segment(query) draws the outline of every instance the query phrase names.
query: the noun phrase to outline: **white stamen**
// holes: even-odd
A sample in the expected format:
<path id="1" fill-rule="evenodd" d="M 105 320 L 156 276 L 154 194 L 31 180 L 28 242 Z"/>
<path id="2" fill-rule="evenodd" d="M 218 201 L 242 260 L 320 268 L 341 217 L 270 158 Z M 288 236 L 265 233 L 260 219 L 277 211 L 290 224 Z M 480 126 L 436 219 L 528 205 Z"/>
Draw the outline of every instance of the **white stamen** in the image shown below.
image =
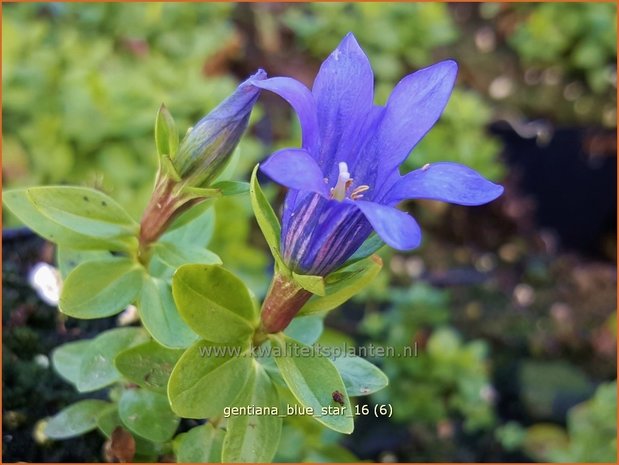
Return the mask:
<path id="1" fill-rule="evenodd" d="M 422 168 L 422 171 L 427 171 L 430 167 L 430 163 L 425 164 Z"/>
<path id="2" fill-rule="evenodd" d="M 346 192 L 350 184 L 351 178 L 348 169 L 347 163 L 341 161 L 338 166 L 339 168 L 339 173 L 338 180 L 335 187 L 331 191 L 332 197 L 340 201 L 342 201 L 346 196 Z"/>

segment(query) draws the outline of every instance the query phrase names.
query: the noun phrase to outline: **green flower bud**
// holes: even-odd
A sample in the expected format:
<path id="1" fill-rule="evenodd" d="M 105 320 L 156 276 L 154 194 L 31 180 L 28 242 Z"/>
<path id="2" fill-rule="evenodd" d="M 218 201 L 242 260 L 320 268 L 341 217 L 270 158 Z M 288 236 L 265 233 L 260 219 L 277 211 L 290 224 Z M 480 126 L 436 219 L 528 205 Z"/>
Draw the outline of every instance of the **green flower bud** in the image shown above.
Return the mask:
<path id="1" fill-rule="evenodd" d="M 258 70 L 255 74 L 239 85 L 235 92 L 226 99 L 196 124 L 182 140 L 176 154 L 172 160 L 175 170 L 186 185 L 196 187 L 208 187 L 217 177 L 226 166 L 243 133 L 247 127 L 251 111 L 260 93 L 260 89 L 254 86 L 252 82 L 266 79 L 266 73 L 262 70 Z"/>

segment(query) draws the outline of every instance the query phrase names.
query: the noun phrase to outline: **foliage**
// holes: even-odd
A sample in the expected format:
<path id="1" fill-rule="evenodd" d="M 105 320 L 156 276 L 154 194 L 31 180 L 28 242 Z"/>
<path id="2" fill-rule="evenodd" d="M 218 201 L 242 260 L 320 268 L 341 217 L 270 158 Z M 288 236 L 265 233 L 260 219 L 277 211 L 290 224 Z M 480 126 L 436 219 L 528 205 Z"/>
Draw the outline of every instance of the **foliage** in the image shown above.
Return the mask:
<path id="1" fill-rule="evenodd" d="M 600 462 L 615 463 L 617 453 L 616 423 L 617 393 L 616 382 L 601 384 L 591 398 L 571 408 L 567 417 L 567 428 L 549 423 L 538 423 L 526 428 L 514 422 L 508 423 L 497 430 L 498 439 L 505 447 L 511 450 L 521 447 L 532 457 L 537 460 L 562 463 L 571 462 Z"/>
<path id="2" fill-rule="evenodd" d="M 95 4 L 85 7 L 76 4 L 54 4 L 10 5 L 3 13 L 3 169 L 7 186 L 68 183 L 102 187 L 109 192 L 135 216 L 140 212 L 152 188 L 152 172 L 156 166 L 152 136 L 153 114 L 159 104 L 153 97 L 163 100 L 176 116 L 181 133 L 208 108 L 212 108 L 235 87 L 229 76 L 204 76 L 202 68 L 205 62 L 217 52 L 223 42 L 233 40 L 233 29 L 228 19 L 232 4 L 188 5 L 183 9 L 165 3 L 146 5 Z"/>
<path id="3" fill-rule="evenodd" d="M 538 8 L 525 10 L 526 18 L 516 29 L 509 39 L 509 43 L 519 54 L 524 62 L 529 64 L 546 65 L 561 63 L 566 72 L 582 72 L 590 89 L 597 94 L 605 93 L 611 86 L 609 64 L 614 63 L 616 56 L 616 5 L 609 3 L 583 4 L 574 3 L 570 5 L 554 4 L 543 4 Z"/>
<path id="4" fill-rule="evenodd" d="M 407 290 L 389 289 L 392 305 L 385 313 L 367 313 L 363 321 L 363 327 L 372 338 L 373 343 L 396 347 L 395 357 L 385 357 L 381 362 L 381 367 L 390 379 L 397 379 L 398 383 L 392 383 L 384 390 L 372 396 L 377 403 L 391 402 L 399 407 L 392 412 L 397 422 L 409 421 L 412 417 L 417 422 L 435 426 L 445 418 L 463 418 L 465 428 L 470 431 L 489 428 L 494 424 L 492 391 L 487 364 L 487 345 L 481 340 L 464 342 L 456 330 L 445 325 L 449 316 L 449 295 L 420 283 Z M 421 348 L 414 342 L 428 338 Z"/>

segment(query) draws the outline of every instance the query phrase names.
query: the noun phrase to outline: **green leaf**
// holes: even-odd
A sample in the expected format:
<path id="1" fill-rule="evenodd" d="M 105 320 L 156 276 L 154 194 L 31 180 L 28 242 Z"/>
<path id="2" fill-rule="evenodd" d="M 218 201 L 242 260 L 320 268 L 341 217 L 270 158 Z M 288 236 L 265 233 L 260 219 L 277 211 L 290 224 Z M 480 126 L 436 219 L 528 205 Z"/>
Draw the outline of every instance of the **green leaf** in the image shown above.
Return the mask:
<path id="1" fill-rule="evenodd" d="M 170 156 L 166 154 L 161 154 L 159 158 L 160 167 L 160 171 L 163 175 L 176 182 L 181 182 L 182 178 L 176 169 Z"/>
<path id="2" fill-rule="evenodd" d="M 181 317 L 174 302 L 170 285 L 163 280 L 148 276 L 144 280 L 141 293 L 137 305 L 142 323 L 154 339 L 162 345 L 171 348 L 186 348 L 197 340 L 198 336 L 189 327 Z"/>
<path id="3" fill-rule="evenodd" d="M 352 397 L 368 395 L 376 392 L 387 386 L 389 382 L 388 377 L 376 366 L 361 357 L 344 355 L 340 357 L 336 357 L 333 361 L 341 376 L 345 384 L 348 395 Z"/>
<path id="4" fill-rule="evenodd" d="M 50 419 L 45 428 L 44 434 L 52 439 L 65 439 L 75 437 L 90 431 L 96 428 L 96 420 L 102 409 L 110 404 L 101 400 L 90 399 L 80 401 L 67 407 Z"/>
<path id="5" fill-rule="evenodd" d="M 179 424 L 180 420 L 171 410 L 166 396 L 148 390 L 136 388 L 138 389 L 128 389 L 123 392 L 120 398 L 118 407 L 119 415 L 123 423 L 133 432 L 141 436 L 154 442 L 164 442 L 172 438 Z"/>
<path id="6" fill-rule="evenodd" d="M 129 327 L 109 330 L 102 333 L 90 342 L 83 355 L 80 365 L 77 387 L 80 392 L 87 392 L 97 390 L 107 386 L 121 379 L 121 375 L 115 367 L 113 361 L 117 354 L 121 351 L 144 342 L 148 339 L 146 333 L 140 328 Z"/>
<path id="7" fill-rule="evenodd" d="M 243 345 L 211 343 L 201 340 L 186 350 L 174 368 L 168 384 L 168 395 L 173 411 L 178 415 L 185 418 L 212 418 L 221 415 L 225 407 L 232 406 L 235 400 L 242 391 L 253 371 L 249 343 Z"/>
<path id="8" fill-rule="evenodd" d="M 188 243 L 180 243 L 180 246 L 164 241 L 159 241 L 153 245 L 152 249 L 159 259 L 165 264 L 171 268 L 175 269 L 186 264 L 205 264 L 209 265 L 222 264 L 222 262 L 218 255 L 207 249 Z"/>
<path id="9" fill-rule="evenodd" d="M 271 462 L 278 448 L 282 429 L 282 418 L 276 415 L 261 414 L 263 415 L 232 415 L 228 418 L 227 429 L 223 445 L 222 462 L 243 463 L 266 463 Z M 280 409 L 280 402 L 278 394 L 269 377 L 262 367 L 256 361 L 253 366 L 257 373 L 247 384 L 238 401 L 238 405 Z"/>
<path id="10" fill-rule="evenodd" d="M 173 447 L 177 463 L 217 463 L 221 462 L 221 456 L 224 437 L 224 431 L 214 427 L 210 422 L 193 428 L 187 432 L 178 435 L 174 438 Z"/>
<path id="11" fill-rule="evenodd" d="M 59 375 L 72 384 L 77 385 L 79 377 L 80 367 L 81 361 L 91 342 L 91 340 L 79 340 L 81 341 L 70 342 L 57 347 L 52 354 L 52 362 L 55 369 Z"/>
<path id="12" fill-rule="evenodd" d="M 95 189 L 69 186 L 45 186 L 26 189 L 27 195 L 34 207 L 47 217 L 61 225 L 82 234 L 93 237 L 105 239 L 133 236 L 138 232 L 139 226 L 123 208 L 114 200 L 105 194 Z"/>
<path id="13" fill-rule="evenodd" d="M 217 189 L 209 187 L 197 187 L 190 185 L 183 185 L 181 192 L 184 198 L 189 199 L 216 199 L 222 196 L 221 191 Z"/>
<path id="14" fill-rule="evenodd" d="M 181 315 L 190 327 L 199 335 L 208 341 L 224 343 L 243 340 L 249 338 L 258 322 L 256 310 L 248 290 L 242 281 L 230 272 L 219 266 L 197 265 L 185 265 L 177 270 L 173 278 L 173 291 L 174 299 Z"/>
<path id="15" fill-rule="evenodd" d="M 210 187 L 219 191 L 222 196 L 227 196 L 243 194 L 249 192 L 249 183 L 245 182 L 237 181 L 220 181 L 211 185 Z"/>
<path id="16" fill-rule="evenodd" d="M 282 260 L 279 247 L 281 228 L 279 221 L 267 199 L 263 192 L 257 179 L 257 172 L 259 165 L 256 165 L 251 175 L 250 188 L 250 196 L 252 208 L 258 224 L 269 247 L 274 258 L 276 265 L 282 273 L 286 272 L 287 268 Z"/>
<path id="17" fill-rule="evenodd" d="M 325 289 L 324 278 L 321 276 L 308 275 L 298 274 L 294 272 L 292 274 L 294 281 L 306 290 L 316 295 L 323 296 L 325 295 Z"/>
<path id="18" fill-rule="evenodd" d="M 161 240 L 172 243 L 190 242 L 195 245 L 205 247 L 210 241 L 214 233 L 215 221 L 215 208 L 213 208 L 213 202 L 205 201 L 193 206 L 176 218 L 167 230 L 161 237 Z"/>
<path id="19" fill-rule="evenodd" d="M 70 272 L 80 264 L 87 261 L 105 259 L 113 256 L 107 251 L 99 250 L 83 250 L 75 249 L 65 245 L 58 245 L 56 249 L 56 260 L 61 275 L 63 279 L 66 279 Z"/>
<path id="20" fill-rule="evenodd" d="M 144 271 L 139 265 L 127 258 L 115 257 L 106 259 L 85 262 L 76 267 L 68 276 L 62 289 L 58 308 L 67 315 L 83 319 L 90 319 L 110 316 L 120 312 L 135 300 L 141 290 Z"/>
<path id="21" fill-rule="evenodd" d="M 114 430 L 119 426 L 126 430 L 128 429 L 126 425 L 123 424 L 118 413 L 118 405 L 113 405 L 103 410 L 97 419 L 97 426 L 102 433 L 107 437 L 110 438 Z M 154 443 L 134 433 L 131 433 L 136 445 L 136 453 L 143 455 L 151 455 L 158 456 L 168 452 L 164 444 Z"/>
<path id="22" fill-rule="evenodd" d="M 288 387 L 295 397 L 304 407 L 313 409 L 315 419 L 326 426 L 338 432 L 350 434 L 354 429 L 350 400 L 346 394 L 345 386 L 336 368 L 330 360 L 314 353 L 312 348 L 283 335 L 269 337 L 274 346 L 274 357 L 278 367 Z M 333 400 L 333 394 L 336 390 L 343 394 L 344 400 L 344 407 Z"/>
<path id="23" fill-rule="evenodd" d="M 172 116 L 163 103 L 157 113 L 155 124 L 155 135 L 157 151 L 159 155 L 167 155 L 173 158 L 179 146 L 179 136 L 177 127 Z"/>
<path id="24" fill-rule="evenodd" d="M 162 346 L 153 341 L 148 341 L 146 343 L 130 348 L 119 353 L 114 360 L 115 367 L 121 374 L 131 382 L 152 391 L 165 394 L 167 391 L 167 384 L 172 370 L 184 351 L 177 349 L 170 349 Z"/>
<path id="25" fill-rule="evenodd" d="M 341 305 L 368 285 L 378 274 L 382 267 L 382 261 L 378 256 L 374 255 L 370 257 L 356 262 L 329 275 L 325 279 L 325 297 L 316 296 L 312 297 L 304 306 L 299 313 L 299 315 L 306 315 L 329 311 Z"/>
<path id="26" fill-rule="evenodd" d="M 3 191 L 3 201 L 12 213 L 16 216 L 27 226 L 41 236 L 53 242 L 78 249 L 131 251 L 137 247 L 137 240 L 135 236 L 138 226 L 128 216 L 112 199 L 97 191 L 89 189 L 66 187 L 39 187 L 35 188 Z M 78 209 L 74 202 L 67 201 L 67 190 L 71 190 L 69 197 L 77 195 L 75 200 L 88 204 L 81 213 L 103 209 L 101 202 L 106 202 L 106 208 L 112 210 L 121 209 L 125 224 L 118 224 L 99 219 L 97 214 L 93 219 L 73 214 Z M 73 208 L 73 212 L 62 212 L 61 207 Z M 56 197 L 57 190 L 65 195 Z M 46 196 L 50 197 L 45 201 L 40 200 Z M 53 208 L 54 203 L 58 203 L 58 208 Z"/>
<path id="27" fill-rule="evenodd" d="M 292 338 L 305 344 L 310 345 L 317 341 L 323 331 L 324 326 L 323 317 L 320 315 L 311 315 L 307 316 L 302 316 L 294 318 L 289 325 L 284 331 L 284 334 Z"/>

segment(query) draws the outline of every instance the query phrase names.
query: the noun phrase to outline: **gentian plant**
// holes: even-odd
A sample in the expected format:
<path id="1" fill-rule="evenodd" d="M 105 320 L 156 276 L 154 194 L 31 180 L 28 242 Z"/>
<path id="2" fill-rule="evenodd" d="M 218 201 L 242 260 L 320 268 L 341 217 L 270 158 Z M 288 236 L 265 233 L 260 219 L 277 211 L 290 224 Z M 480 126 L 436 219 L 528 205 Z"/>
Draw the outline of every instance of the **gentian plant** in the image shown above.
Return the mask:
<path id="1" fill-rule="evenodd" d="M 307 415 L 334 431 L 352 433 L 355 416 L 365 411 L 354 408 L 350 398 L 374 393 L 388 385 L 387 377 L 373 364 L 353 354 L 329 358 L 313 345 L 321 335 L 323 317 L 365 287 L 379 272 L 383 263 L 375 253 L 384 243 L 398 250 L 412 250 L 420 244 L 421 232 L 414 218 L 395 207 L 402 199 L 435 199 L 465 205 L 479 205 L 497 198 L 503 190 L 467 167 L 453 163 L 433 163 L 401 177 L 398 167 L 439 117 L 454 85 L 457 67 L 453 61 L 445 61 L 409 75 L 396 86 L 384 107 L 373 103 L 373 74 L 367 58 L 350 33 L 323 64 L 311 91 L 291 77 L 267 78 L 263 70 L 256 73 L 180 139 L 171 115 L 163 105 L 156 118 L 155 137 L 160 164 L 152 197 L 138 225 L 115 200 L 96 190 L 77 187 L 38 187 L 4 192 L 5 205 L 27 225 L 58 246 L 58 262 L 65 279 L 59 305 L 62 313 L 75 318 L 101 318 L 116 314 L 135 303 L 141 324 L 107 331 L 92 340 L 72 342 L 58 348 L 53 355 L 54 368 L 82 393 L 107 388 L 109 400 L 80 400 L 48 421 L 45 433 L 55 440 L 70 437 L 98 428 L 109 438 L 105 447 L 111 459 L 148 461 L 173 452 L 178 462 L 269 462 L 278 450 L 283 418 L 288 414 Z M 218 256 L 206 248 L 214 219 L 210 207 L 219 196 L 241 194 L 248 190 L 256 219 L 274 258 L 273 282 L 261 303 L 240 278 L 224 268 Z M 279 150 L 253 171 L 249 184 L 219 179 L 248 123 L 249 115 L 262 89 L 276 92 L 296 109 L 303 130 L 302 147 Z M 280 222 L 257 180 L 258 169 L 288 189 Z M 199 420 L 191 430 L 176 435 L 181 418 Z"/>

